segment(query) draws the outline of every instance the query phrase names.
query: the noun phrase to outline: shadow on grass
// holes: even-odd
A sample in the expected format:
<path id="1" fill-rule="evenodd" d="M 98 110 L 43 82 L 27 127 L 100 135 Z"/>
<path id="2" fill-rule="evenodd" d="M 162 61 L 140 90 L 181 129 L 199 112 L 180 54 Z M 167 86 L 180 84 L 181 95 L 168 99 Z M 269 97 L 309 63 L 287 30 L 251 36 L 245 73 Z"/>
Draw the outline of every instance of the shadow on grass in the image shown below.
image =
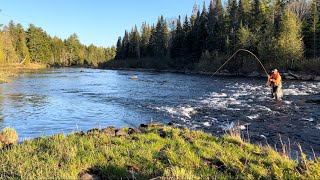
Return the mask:
<path id="1" fill-rule="evenodd" d="M 89 168 L 88 172 L 89 174 L 93 174 L 97 176 L 101 179 L 143 179 L 150 179 L 148 176 L 141 173 L 131 167 L 119 167 L 112 165 L 99 165 Z"/>

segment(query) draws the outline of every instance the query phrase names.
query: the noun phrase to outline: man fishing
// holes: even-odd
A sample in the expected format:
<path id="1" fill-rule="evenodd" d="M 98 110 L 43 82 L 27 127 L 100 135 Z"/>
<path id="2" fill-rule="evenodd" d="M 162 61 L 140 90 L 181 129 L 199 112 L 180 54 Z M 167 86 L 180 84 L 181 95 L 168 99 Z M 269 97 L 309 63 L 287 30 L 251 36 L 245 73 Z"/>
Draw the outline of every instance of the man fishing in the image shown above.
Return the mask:
<path id="1" fill-rule="evenodd" d="M 268 84 L 271 88 L 271 94 L 272 98 L 275 98 L 277 100 L 281 100 L 282 96 L 283 98 L 282 87 L 282 80 L 280 74 L 277 69 L 275 69 L 272 71 L 272 75 L 268 75 Z"/>

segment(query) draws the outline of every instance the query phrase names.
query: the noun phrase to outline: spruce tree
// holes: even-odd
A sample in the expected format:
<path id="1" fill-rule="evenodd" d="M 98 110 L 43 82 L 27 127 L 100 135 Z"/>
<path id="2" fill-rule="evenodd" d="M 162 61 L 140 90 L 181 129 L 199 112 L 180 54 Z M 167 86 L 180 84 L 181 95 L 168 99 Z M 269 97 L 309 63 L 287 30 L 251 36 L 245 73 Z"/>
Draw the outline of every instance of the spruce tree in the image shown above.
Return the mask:
<path id="1" fill-rule="evenodd" d="M 116 55 L 115 59 L 120 60 L 118 59 L 122 59 L 122 52 L 123 54 L 122 49 L 122 41 L 121 37 L 119 37 L 117 42 L 116 49 Z"/>
<path id="2" fill-rule="evenodd" d="M 122 41 L 122 51 L 121 49 L 122 53 L 122 58 L 125 59 L 128 57 L 129 49 L 129 34 L 126 30 L 123 38 Z"/>
<path id="3" fill-rule="evenodd" d="M 141 34 L 140 51 L 140 56 L 142 57 L 146 57 L 148 53 L 148 47 L 151 35 L 151 27 L 145 23 L 144 22 L 141 28 Z"/>
<path id="4" fill-rule="evenodd" d="M 183 67 L 182 57 L 183 49 L 182 51 L 184 37 L 183 30 L 181 23 L 181 18 L 180 15 L 177 21 L 176 29 L 175 29 L 173 34 L 172 41 L 170 49 L 170 55 L 174 62 L 173 62 L 172 66 L 177 68 L 181 68 L 182 65 Z"/>

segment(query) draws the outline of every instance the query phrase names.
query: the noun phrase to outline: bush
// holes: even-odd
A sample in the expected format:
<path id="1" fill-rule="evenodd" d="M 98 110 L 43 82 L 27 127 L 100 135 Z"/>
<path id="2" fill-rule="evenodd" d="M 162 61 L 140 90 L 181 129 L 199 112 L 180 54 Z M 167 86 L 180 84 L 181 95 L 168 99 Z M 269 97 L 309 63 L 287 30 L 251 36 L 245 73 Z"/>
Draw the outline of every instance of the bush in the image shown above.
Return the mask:
<path id="1" fill-rule="evenodd" d="M 18 135 L 14 129 L 10 128 L 4 128 L 0 134 L 0 144 L 4 145 L 15 144 L 18 142 Z"/>

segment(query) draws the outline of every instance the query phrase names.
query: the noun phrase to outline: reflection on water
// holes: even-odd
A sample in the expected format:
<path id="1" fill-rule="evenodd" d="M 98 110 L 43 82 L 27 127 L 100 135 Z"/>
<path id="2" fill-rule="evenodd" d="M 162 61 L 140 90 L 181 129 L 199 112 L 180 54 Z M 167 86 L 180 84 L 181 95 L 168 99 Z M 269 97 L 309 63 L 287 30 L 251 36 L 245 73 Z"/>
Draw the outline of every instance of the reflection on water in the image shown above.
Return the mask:
<path id="1" fill-rule="evenodd" d="M 206 76 L 148 72 L 128 71 L 117 71 L 86 69 L 67 69 L 53 69 L 35 74 L 25 74 L 15 81 L 10 83 L 0 85 L 0 129 L 8 126 L 13 127 L 17 130 L 21 140 L 27 138 L 64 132 L 68 133 L 72 131 L 85 130 L 97 127 L 110 126 L 122 127 L 127 126 L 137 126 L 142 123 L 151 122 L 167 122 L 172 121 L 178 126 L 200 129 L 213 134 L 221 134 L 227 128 L 239 123 L 244 124 L 248 128 L 253 141 L 266 141 L 271 144 L 279 141 L 279 133 L 283 138 L 302 143 L 305 147 L 312 146 L 316 150 L 320 151 L 320 136 L 318 138 L 320 122 L 319 117 L 320 113 L 319 108 L 319 96 L 320 82 L 284 81 L 284 100 L 278 103 L 270 98 L 269 89 L 265 87 L 265 79 L 222 77 L 210 78 Z M 133 75 L 137 76 L 137 79 L 129 79 Z"/>

